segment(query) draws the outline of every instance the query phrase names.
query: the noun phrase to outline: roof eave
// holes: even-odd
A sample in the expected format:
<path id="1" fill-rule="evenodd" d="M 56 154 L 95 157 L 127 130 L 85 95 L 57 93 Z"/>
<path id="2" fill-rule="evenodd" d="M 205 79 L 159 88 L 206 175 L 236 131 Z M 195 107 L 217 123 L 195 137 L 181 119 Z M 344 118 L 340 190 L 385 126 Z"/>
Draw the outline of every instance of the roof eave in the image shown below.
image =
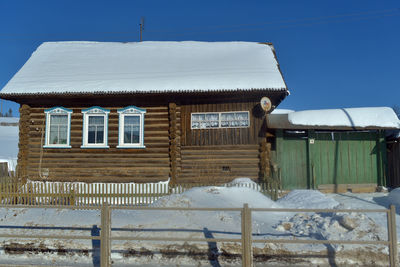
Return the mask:
<path id="1" fill-rule="evenodd" d="M 70 96 L 79 96 L 110 95 L 151 95 L 176 94 L 205 94 L 203 93 L 216 94 L 236 93 L 245 92 L 260 92 L 264 91 L 278 93 L 285 93 L 285 97 L 289 94 L 287 88 L 251 88 L 247 89 L 229 89 L 209 90 L 205 89 L 201 90 L 168 90 L 140 91 L 111 91 L 77 92 L 63 92 L 59 93 L 55 92 L 43 92 L 21 93 L 0 93 L 0 98 L 14 101 L 19 98 L 23 98 L 35 96 L 57 97 Z"/>

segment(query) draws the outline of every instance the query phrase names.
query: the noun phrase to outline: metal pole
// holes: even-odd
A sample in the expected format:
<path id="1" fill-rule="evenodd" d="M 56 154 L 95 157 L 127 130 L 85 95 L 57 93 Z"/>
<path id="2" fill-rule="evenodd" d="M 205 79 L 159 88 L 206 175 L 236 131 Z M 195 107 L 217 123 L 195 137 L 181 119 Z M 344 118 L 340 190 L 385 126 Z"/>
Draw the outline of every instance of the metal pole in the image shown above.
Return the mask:
<path id="1" fill-rule="evenodd" d="M 140 22 L 140 42 L 142 42 L 142 25 Z"/>

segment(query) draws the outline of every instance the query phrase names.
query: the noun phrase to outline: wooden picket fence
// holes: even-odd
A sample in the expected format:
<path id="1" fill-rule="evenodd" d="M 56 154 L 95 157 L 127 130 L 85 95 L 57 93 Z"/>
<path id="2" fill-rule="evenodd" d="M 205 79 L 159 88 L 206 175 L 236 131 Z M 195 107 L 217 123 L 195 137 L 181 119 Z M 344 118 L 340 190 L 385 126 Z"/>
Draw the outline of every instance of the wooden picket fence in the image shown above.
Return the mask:
<path id="1" fill-rule="evenodd" d="M 208 186 L 245 187 L 258 191 L 275 199 L 277 198 L 278 189 L 264 183 L 257 184 L 253 183 L 225 184 L 179 184 L 172 186 L 165 183 L 94 183 L 90 184 L 86 183 L 54 182 L 29 182 L 25 183 L 11 182 L 4 182 L 0 184 L 0 203 L 4 204 L 19 205 L 54 205 L 62 206 L 66 205 L 83 206 L 101 206 L 101 204 L 106 202 L 112 205 L 134 206 L 151 204 L 161 197 L 172 194 L 177 194 L 182 193 L 194 187 Z"/>

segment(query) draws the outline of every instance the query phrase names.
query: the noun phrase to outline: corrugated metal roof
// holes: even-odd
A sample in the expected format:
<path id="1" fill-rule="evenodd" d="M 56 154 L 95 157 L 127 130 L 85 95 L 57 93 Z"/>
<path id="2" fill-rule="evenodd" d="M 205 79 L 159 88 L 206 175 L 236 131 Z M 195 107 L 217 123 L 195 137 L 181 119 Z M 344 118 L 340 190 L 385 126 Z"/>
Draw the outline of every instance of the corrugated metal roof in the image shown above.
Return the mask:
<path id="1" fill-rule="evenodd" d="M 279 91 L 287 89 L 279 68 L 272 46 L 260 43 L 244 42 L 191 42 L 142 42 L 138 43 L 88 42 L 53 42 L 43 43 L 32 55 L 26 63 L 1 91 L 2 95 L 88 93 L 154 93 L 177 92 L 208 92 L 242 90 L 264 90 Z"/>

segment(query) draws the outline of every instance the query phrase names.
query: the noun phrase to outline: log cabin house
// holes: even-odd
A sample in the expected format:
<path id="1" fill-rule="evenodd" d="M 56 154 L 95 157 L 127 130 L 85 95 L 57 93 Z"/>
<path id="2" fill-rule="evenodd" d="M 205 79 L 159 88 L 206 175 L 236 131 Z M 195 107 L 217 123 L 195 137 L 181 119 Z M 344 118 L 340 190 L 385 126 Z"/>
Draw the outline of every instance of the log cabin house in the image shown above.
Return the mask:
<path id="1" fill-rule="evenodd" d="M 18 174 L 21 179 L 59 181 L 111 182 L 153 182 L 170 179 L 174 182 L 224 182 L 237 177 L 249 177 L 255 180 L 265 177 L 269 171 L 269 143 L 265 119 L 265 112 L 260 105 L 260 98 L 268 96 L 274 109 L 289 93 L 281 73 L 273 46 L 268 43 L 230 42 L 151 42 L 129 43 L 81 42 L 49 42 L 41 44 L 30 58 L 0 92 L 0 97 L 20 104 L 20 120 Z"/>

